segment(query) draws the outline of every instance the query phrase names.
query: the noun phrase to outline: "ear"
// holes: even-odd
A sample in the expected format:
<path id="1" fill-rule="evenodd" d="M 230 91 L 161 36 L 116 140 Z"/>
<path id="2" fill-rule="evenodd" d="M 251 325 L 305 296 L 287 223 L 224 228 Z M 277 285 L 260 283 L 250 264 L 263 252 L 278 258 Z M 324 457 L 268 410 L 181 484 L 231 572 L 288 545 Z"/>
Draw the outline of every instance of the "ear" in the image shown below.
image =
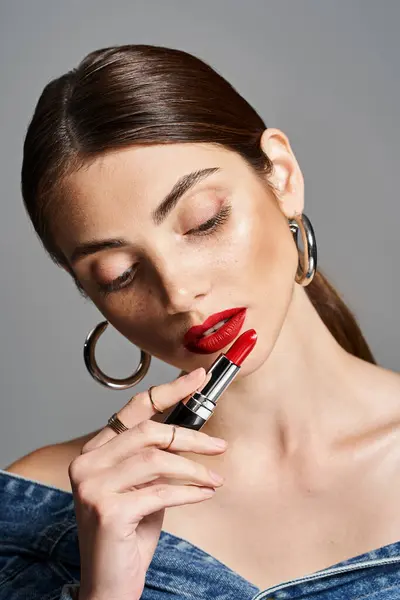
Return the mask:
<path id="1" fill-rule="evenodd" d="M 302 213 L 304 208 L 304 181 L 302 173 L 290 145 L 288 138 L 281 130 L 274 128 L 266 128 L 261 137 L 260 144 L 261 148 L 266 155 L 273 163 L 273 171 L 269 178 L 276 191 L 277 199 L 281 209 L 287 218 L 291 218 L 294 216 Z"/>

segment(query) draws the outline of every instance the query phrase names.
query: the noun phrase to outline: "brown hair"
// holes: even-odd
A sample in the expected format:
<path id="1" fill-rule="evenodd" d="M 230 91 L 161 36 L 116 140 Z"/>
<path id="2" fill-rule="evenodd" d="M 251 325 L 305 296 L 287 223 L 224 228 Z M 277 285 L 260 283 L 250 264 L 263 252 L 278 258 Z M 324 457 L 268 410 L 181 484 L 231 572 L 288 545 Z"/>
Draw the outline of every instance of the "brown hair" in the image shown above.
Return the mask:
<path id="1" fill-rule="evenodd" d="M 221 145 L 239 154 L 264 181 L 273 169 L 273 164 L 260 148 L 260 138 L 266 127 L 262 119 L 244 98 L 219 74 L 199 58 L 180 50 L 151 45 L 123 45 L 96 50 L 88 54 L 77 67 L 47 83 L 39 99 L 24 140 L 21 186 L 23 201 L 36 232 L 53 261 L 69 270 L 82 294 L 85 294 L 52 237 L 50 223 L 62 201 L 62 182 L 69 174 L 96 159 L 101 153 L 135 144 L 153 144 L 181 142 L 199 142 Z M 325 324 L 341 346 L 350 353 L 370 362 L 375 361 L 354 317 L 337 292 L 318 269 L 312 282 L 305 289 L 311 301 Z"/>

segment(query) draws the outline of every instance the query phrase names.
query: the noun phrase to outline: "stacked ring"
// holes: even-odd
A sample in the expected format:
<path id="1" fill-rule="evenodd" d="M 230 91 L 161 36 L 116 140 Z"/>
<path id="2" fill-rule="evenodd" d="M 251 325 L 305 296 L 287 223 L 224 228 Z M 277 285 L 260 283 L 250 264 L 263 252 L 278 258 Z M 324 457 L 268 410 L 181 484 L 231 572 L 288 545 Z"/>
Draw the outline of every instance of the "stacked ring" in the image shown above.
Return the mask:
<path id="1" fill-rule="evenodd" d="M 128 430 L 128 428 L 122 423 L 118 417 L 117 413 L 114 413 L 108 420 L 107 424 L 118 434 Z"/>

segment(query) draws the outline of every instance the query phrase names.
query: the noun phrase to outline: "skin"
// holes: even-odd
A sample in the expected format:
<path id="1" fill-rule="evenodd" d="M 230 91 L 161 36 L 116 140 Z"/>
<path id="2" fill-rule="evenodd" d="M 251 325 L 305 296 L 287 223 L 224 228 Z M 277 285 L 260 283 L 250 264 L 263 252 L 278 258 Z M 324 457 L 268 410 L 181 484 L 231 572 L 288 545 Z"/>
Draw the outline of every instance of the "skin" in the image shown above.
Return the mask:
<path id="1" fill-rule="evenodd" d="M 247 315 L 242 331 L 253 327 L 258 332 L 258 343 L 218 405 L 217 412 L 201 431 L 228 440 L 228 449 L 222 456 L 191 456 L 226 477 L 224 485 L 210 502 L 167 510 L 163 528 L 192 541 L 261 587 L 322 568 L 400 539 L 400 518 L 397 514 L 400 497 L 399 464 L 400 376 L 391 371 L 365 362 L 348 354 L 338 345 L 314 309 L 303 288 L 294 282 L 299 256 L 286 220 L 304 209 L 304 179 L 286 134 L 269 127 L 261 138 L 262 149 L 274 163 L 274 172 L 269 181 L 280 191 L 277 199 L 266 181 L 260 180 L 240 156 L 221 147 L 204 144 L 176 144 L 129 148 L 106 154 L 69 178 L 67 199 L 59 213 L 61 226 L 54 225 L 55 237 L 68 262 L 79 243 L 116 237 L 127 239 L 128 246 L 100 251 L 69 264 L 79 282 L 106 319 L 132 343 L 179 369 L 190 371 L 202 365 L 206 370 L 218 355 L 196 355 L 184 349 L 181 339 L 190 326 L 201 324 L 211 314 L 232 307 L 247 306 Z M 207 167 L 221 168 L 186 194 L 161 225 L 154 225 L 150 215 L 181 175 Z M 95 283 L 107 283 L 136 263 L 140 265 L 131 286 L 105 296 L 99 292 Z M 217 231 L 205 237 L 186 233 L 214 216 L 226 202 L 231 206 L 231 216 Z M 195 527 L 194 515 L 207 521 L 208 527 Z M 234 543 L 240 535 L 240 548 Z M 266 574 L 265 564 L 272 565 Z"/>

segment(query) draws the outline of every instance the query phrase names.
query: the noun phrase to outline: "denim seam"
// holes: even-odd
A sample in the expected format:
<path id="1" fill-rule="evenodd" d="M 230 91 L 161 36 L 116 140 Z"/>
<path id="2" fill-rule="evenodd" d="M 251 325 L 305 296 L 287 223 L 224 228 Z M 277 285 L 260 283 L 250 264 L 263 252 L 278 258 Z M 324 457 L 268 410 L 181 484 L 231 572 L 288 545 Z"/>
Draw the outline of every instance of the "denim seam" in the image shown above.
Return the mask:
<path id="1" fill-rule="evenodd" d="M 254 596 L 251 600 L 267 600 L 269 594 L 282 590 L 290 586 L 295 586 L 311 582 L 344 573 L 348 573 L 360 569 L 369 568 L 377 566 L 383 566 L 400 563 L 400 556 L 380 559 L 374 559 L 367 561 L 361 561 L 356 563 L 352 563 L 338 567 L 331 568 L 329 567 L 319 572 L 313 573 L 304 577 L 281 583 L 261 591 Z"/>

